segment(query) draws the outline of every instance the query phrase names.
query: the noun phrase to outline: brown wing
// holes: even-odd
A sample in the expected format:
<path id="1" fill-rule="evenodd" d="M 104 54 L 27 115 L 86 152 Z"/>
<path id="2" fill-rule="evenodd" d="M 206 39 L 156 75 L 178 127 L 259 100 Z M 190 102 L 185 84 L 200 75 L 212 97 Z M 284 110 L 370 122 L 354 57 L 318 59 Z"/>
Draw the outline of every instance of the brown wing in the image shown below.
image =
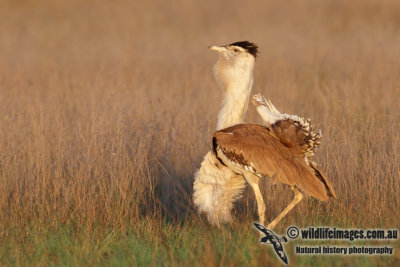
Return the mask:
<path id="1" fill-rule="evenodd" d="M 321 200 L 327 200 L 329 196 L 335 196 L 331 192 L 331 187 L 325 176 L 316 174 L 313 168 L 307 165 L 303 156 L 291 152 L 291 149 L 282 142 L 267 128 L 263 126 L 250 124 L 239 124 L 216 132 L 215 131 L 213 141 L 215 151 L 220 150 L 230 161 L 242 164 L 244 169 L 246 166 L 251 167 L 246 169 L 253 169 L 255 173 L 259 173 L 265 176 L 274 178 L 281 182 L 292 186 L 296 186 L 304 192 Z"/>

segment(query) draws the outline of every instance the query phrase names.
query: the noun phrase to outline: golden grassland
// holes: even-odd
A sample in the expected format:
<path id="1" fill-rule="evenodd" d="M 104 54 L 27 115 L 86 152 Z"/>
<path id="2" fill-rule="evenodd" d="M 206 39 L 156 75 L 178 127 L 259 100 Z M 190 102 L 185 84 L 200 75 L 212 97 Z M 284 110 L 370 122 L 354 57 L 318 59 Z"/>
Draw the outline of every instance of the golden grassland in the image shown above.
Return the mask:
<path id="1" fill-rule="evenodd" d="M 235 222 L 221 230 L 209 226 L 203 216 L 197 214 L 191 199 L 193 174 L 211 145 L 210 141 L 221 99 L 221 93 L 213 79 L 210 69 L 217 57 L 206 47 L 241 40 L 249 40 L 259 45 L 261 53 L 256 63 L 254 93 L 263 93 L 282 111 L 311 118 L 323 132 L 322 144 L 316 156 L 318 163 L 330 178 L 336 191 L 337 199 L 322 203 L 310 198 L 303 201 L 276 228 L 282 234 L 289 225 L 324 225 L 352 228 L 399 228 L 400 153 L 400 2 L 393 0 L 341 1 L 231 1 L 227 2 L 183 1 L 136 1 L 2 1 L 0 12 L 0 265 L 52 264 L 67 265 L 151 264 L 156 265 L 229 265 L 277 263 L 275 257 L 260 248 L 250 223 L 257 218 L 253 193 L 248 189 L 235 208 Z M 273 185 L 266 178 L 261 186 L 266 197 L 267 219 L 272 220 L 292 198 L 292 192 L 282 185 Z M 325 263 L 399 265 L 400 255 L 397 248 L 395 257 L 330 257 Z M 292 262 L 319 265 L 325 260 L 291 255 Z M 251 105 L 247 115 L 247 122 L 262 123 Z"/>

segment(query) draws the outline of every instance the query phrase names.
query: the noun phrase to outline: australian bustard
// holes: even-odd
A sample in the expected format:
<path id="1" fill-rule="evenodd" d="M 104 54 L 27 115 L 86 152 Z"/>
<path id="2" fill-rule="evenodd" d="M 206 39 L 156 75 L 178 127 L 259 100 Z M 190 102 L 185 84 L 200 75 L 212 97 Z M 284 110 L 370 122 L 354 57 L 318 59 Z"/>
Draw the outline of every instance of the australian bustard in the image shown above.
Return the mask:
<path id="1" fill-rule="evenodd" d="M 311 160 L 321 137 L 320 132 L 314 133 L 309 120 L 305 120 L 295 115 L 281 114 L 272 104 L 260 95 L 253 96 L 252 100 L 266 125 L 243 124 L 244 115 L 247 109 L 253 81 L 253 69 L 258 50 L 257 46 L 247 41 L 243 41 L 224 46 L 213 46 L 209 48 L 219 52 L 219 59 L 213 69 L 215 77 L 224 94 L 223 106 L 218 116 L 217 130 L 213 136 L 213 151 L 206 155 L 199 170 L 195 173 L 194 192 L 194 202 L 198 207 L 200 211 L 204 211 L 211 222 L 218 225 L 231 220 L 231 211 L 235 200 L 239 198 L 247 182 L 253 189 L 256 197 L 260 224 L 265 222 L 265 204 L 258 185 L 260 177 L 264 176 L 289 185 L 294 192 L 294 200 L 266 227 L 272 229 L 303 197 L 301 191 L 321 200 L 326 200 L 330 197 L 335 197 L 334 191 L 325 175 L 316 167 L 316 163 Z"/>

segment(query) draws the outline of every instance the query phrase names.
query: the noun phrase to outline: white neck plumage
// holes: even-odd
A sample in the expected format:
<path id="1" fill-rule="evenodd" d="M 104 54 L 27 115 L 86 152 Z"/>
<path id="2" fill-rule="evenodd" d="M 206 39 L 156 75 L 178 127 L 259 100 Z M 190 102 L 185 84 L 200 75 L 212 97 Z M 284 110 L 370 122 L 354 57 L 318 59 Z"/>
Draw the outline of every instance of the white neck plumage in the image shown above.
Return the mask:
<path id="1" fill-rule="evenodd" d="M 226 69 L 226 68 L 221 71 L 218 69 L 225 66 L 221 66 L 217 63 L 214 68 L 215 77 L 219 85 L 223 89 L 224 95 L 223 104 L 218 116 L 217 131 L 243 122 L 247 109 L 253 82 L 253 73 L 254 61 L 248 63 Z"/>
<path id="2" fill-rule="evenodd" d="M 247 111 L 249 99 L 251 91 L 251 83 L 247 88 L 243 88 L 240 90 L 233 90 L 231 94 L 225 94 L 222 104 L 222 107 L 218 115 L 217 130 L 223 129 L 227 127 L 232 126 L 236 124 L 243 123 L 246 111 Z"/>

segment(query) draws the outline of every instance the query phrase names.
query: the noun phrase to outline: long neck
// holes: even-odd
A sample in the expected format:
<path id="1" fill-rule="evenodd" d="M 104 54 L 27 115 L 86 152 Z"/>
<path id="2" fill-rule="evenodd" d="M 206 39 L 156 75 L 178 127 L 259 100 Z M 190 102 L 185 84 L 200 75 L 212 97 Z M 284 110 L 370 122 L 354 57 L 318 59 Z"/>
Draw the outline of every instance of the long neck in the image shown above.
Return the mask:
<path id="1" fill-rule="evenodd" d="M 227 85 L 227 88 L 224 88 L 224 97 L 221 110 L 218 115 L 217 131 L 218 130 L 241 123 L 244 121 L 245 114 L 248 108 L 248 104 L 253 82 L 252 69 L 251 72 L 241 77 L 242 78 L 232 82 Z"/>

